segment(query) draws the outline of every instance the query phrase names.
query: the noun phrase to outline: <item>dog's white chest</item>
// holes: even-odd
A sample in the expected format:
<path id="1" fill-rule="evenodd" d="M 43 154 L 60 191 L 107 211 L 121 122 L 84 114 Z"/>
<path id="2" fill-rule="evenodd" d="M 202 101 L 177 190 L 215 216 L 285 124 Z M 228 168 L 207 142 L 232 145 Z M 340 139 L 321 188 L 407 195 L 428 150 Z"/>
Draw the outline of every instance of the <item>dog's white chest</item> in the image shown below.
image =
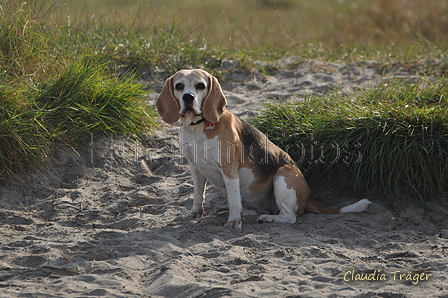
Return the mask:
<path id="1" fill-rule="evenodd" d="M 222 145 L 217 137 L 210 139 L 201 131 L 200 133 L 195 133 L 196 130 L 187 130 L 181 129 L 179 138 L 182 157 L 187 159 L 191 167 L 194 167 L 200 171 L 206 178 L 209 181 L 222 191 L 222 193 L 226 196 L 228 191 L 224 179 L 222 171 L 222 162 L 227 162 L 225 156 L 223 161 L 222 151 Z M 243 197 L 251 197 L 251 192 L 249 189 L 254 179 L 254 175 L 250 169 L 242 168 L 238 170 L 238 177 L 241 195 Z"/>
<path id="2" fill-rule="evenodd" d="M 180 149 L 182 158 L 186 158 L 191 167 L 198 169 L 207 179 L 225 194 L 226 192 L 226 188 L 223 177 L 221 163 L 219 142 L 217 138 L 209 139 L 202 133 L 196 134 L 194 132 L 181 130 L 179 138 L 180 144 Z"/>
<path id="3" fill-rule="evenodd" d="M 195 129 L 190 131 L 181 129 L 179 137 L 179 141 L 181 156 L 186 158 L 190 164 L 194 164 L 200 167 L 204 166 L 207 167 L 211 165 L 220 163 L 220 149 L 219 144 L 218 137 L 212 139 L 208 139 L 205 134 L 201 132 L 196 132 L 200 129 Z"/>

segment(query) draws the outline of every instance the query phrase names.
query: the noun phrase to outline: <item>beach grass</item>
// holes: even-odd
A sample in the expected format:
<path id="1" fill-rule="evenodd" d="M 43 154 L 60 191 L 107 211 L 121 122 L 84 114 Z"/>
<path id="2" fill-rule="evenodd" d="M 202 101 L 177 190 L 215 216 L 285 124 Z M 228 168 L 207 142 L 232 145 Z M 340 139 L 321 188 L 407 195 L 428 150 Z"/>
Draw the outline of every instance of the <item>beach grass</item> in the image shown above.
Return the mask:
<path id="1" fill-rule="evenodd" d="M 448 178 L 448 79 L 443 78 L 435 80 L 423 79 L 417 82 L 395 81 L 387 80 L 376 86 L 345 97 L 338 93 L 308 96 L 303 100 L 298 100 L 287 103 L 268 103 L 265 110 L 254 118 L 254 124 L 268 135 L 271 140 L 289 153 L 303 171 L 309 181 L 325 181 L 325 184 L 344 190 L 349 190 L 361 196 L 372 191 L 386 198 L 390 195 L 405 200 L 416 200 L 422 202 L 440 199 L 447 190 Z"/>
<path id="2" fill-rule="evenodd" d="M 44 127 L 38 122 L 36 118 L 40 113 L 32 107 L 32 103 L 24 98 L 15 88 L 7 85 L 0 85 L 0 182 L 10 181 L 14 179 L 18 178 L 18 174 L 39 166 L 47 157 L 50 150 L 50 142 Z"/>
<path id="3" fill-rule="evenodd" d="M 54 144 L 59 143 L 75 146 L 83 144 L 88 134 L 121 134 L 137 138 L 152 129 L 156 124 L 154 109 L 150 106 L 145 96 L 148 92 L 143 84 L 138 82 L 136 74 L 126 73 L 114 67 L 112 62 L 102 56 L 88 55 L 82 51 L 66 51 L 71 47 L 66 41 L 74 38 L 67 35 L 65 29 L 47 23 L 37 16 L 47 16 L 52 10 L 27 2 L 7 2 L 1 5 L 0 14 L 0 173 L 0 181 L 5 182 L 13 180 L 21 173 L 37 168 L 44 164 Z"/>
<path id="4" fill-rule="evenodd" d="M 38 167 L 44 163 L 54 144 L 63 144 L 71 146 L 85 145 L 92 133 L 97 136 L 114 134 L 125 135 L 131 138 L 139 138 L 154 128 L 156 124 L 154 109 L 148 105 L 145 95 L 148 91 L 144 89 L 144 85 L 137 82 L 134 75 L 113 76 L 105 70 L 105 66 L 96 62 L 92 62 L 87 59 L 72 63 L 60 74 L 43 82 L 36 82 L 33 86 L 20 84 L 0 85 L 0 181 L 6 182 L 29 169 Z"/>
<path id="5" fill-rule="evenodd" d="M 104 65 L 87 60 L 79 61 L 72 64 L 58 76 L 40 85 L 38 90 L 34 93 L 34 103 L 42 113 L 40 118 L 42 123 L 46 123 L 54 138 L 64 142 L 73 143 L 69 140 L 81 140 L 91 133 L 114 134 L 126 134 L 130 136 L 138 136 L 150 131 L 154 126 L 154 110 L 149 107 L 144 96 L 148 91 L 144 90 L 143 85 L 136 82 L 135 75 L 109 76 Z"/>

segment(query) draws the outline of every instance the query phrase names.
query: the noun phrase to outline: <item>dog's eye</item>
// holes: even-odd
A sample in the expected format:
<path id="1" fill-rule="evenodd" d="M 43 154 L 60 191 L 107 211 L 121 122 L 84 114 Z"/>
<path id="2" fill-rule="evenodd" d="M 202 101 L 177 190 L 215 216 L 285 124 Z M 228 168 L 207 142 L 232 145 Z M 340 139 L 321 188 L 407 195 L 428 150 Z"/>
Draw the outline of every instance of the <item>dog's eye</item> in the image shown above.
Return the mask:
<path id="1" fill-rule="evenodd" d="M 204 90 L 205 89 L 205 85 L 203 83 L 199 83 L 196 85 L 196 89 L 200 90 Z"/>
<path id="2" fill-rule="evenodd" d="M 179 83 L 178 82 L 175 86 L 175 89 L 178 90 L 183 90 L 184 88 L 183 84 Z"/>

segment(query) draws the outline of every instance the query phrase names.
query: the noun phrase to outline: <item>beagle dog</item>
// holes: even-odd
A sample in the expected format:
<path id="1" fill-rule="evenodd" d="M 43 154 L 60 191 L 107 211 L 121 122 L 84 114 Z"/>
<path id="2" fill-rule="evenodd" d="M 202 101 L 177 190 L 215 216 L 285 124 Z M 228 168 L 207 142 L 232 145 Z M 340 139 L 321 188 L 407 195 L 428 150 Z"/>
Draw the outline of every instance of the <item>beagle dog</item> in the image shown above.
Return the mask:
<path id="1" fill-rule="evenodd" d="M 226 227 L 241 228 L 242 222 L 241 216 L 244 205 L 259 212 L 258 222 L 279 222 L 296 223 L 296 216 L 305 210 L 318 213 L 331 214 L 363 211 L 372 203 L 365 199 L 340 209 L 326 209 L 309 197 L 310 190 L 300 170 L 288 154 L 268 140 L 264 134 L 226 109 L 226 99 L 216 78 L 205 71 L 197 70 L 182 70 L 168 78 L 156 102 L 157 111 L 164 121 L 171 124 L 181 120 L 180 136 L 180 152 L 189 161 L 194 187 L 194 195 L 193 206 L 187 217 L 191 219 L 204 216 L 204 198 L 206 181 L 211 181 L 224 195 L 228 199 L 229 215 Z"/>

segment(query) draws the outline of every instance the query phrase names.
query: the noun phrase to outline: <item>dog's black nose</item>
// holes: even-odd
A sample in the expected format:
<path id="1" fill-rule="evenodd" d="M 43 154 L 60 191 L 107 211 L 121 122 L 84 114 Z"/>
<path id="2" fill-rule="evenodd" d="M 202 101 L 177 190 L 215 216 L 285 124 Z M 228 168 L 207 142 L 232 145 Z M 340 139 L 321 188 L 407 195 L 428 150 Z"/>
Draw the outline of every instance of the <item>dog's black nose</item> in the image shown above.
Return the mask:
<path id="1" fill-rule="evenodd" d="M 185 93 L 184 95 L 183 93 L 182 99 L 186 102 L 192 102 L 194 99 L 194 94 L 189 93 Z"/>
<path id="2" fill-rule="evenodd" d="M 194 100 L 194 94 L 188 93 L 184 93 L 186 94 L 182 95 L 182 99 L 186 101 L 187 102 L 189 102 L 190 100 L 190 102 Z"/>

